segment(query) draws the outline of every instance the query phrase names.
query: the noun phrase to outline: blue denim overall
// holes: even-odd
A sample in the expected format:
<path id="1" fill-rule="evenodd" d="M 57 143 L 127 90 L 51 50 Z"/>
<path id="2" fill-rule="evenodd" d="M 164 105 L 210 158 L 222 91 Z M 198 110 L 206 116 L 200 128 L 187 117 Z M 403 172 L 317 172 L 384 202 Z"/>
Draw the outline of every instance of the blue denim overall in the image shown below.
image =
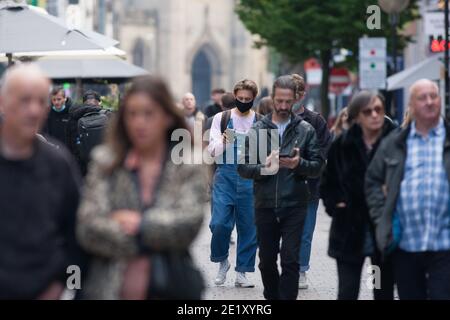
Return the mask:
<path id="1" fill-rule="evenodd" d="M 237 171 L 238 160 L 241 152 L 244 152 L 244 147 L 245 135 L 236 133 L 236 137 L 233 146 L 227 148 L 223 155 L 223 164 L 218 164 L 215 174 L 212 195 L 212 215 L 210 225 L 210 229 L 212 233 L 211 246 L 211 262 L 220 262 L 228 258 L 229 253 L 230 237 L 235 224 L 237 228 L 237 258 L 235 271 L 240 272 L 255 272 L 255 260 L 257 247 L 256 234 L 256 228 L 254 222 L 253 181 L 249 179 L 244 179 L 240 177 Z M 233 122 L 231 118 L 226 128 L 233 129 Z M 231 150 L 234 150 L 234 156 L 230 157 Z"/>

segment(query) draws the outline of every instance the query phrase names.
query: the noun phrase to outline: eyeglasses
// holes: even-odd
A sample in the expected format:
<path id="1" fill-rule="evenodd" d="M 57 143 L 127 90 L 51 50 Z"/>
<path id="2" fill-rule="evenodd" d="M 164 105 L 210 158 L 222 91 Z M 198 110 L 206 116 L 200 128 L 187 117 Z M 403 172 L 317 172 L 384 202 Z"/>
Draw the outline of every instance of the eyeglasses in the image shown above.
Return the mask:
<path id="1" fill-rule="evenodd" d="M 367 117 L 371 116 L 374 111 L 375 111 L 376 114 L 379 115 L 384 112 L 384 108 L 380 107 L 381 106 L 377 106 L 373 108 L 367 108 L 361 111 L 362 114 L 366 117 Z"/>

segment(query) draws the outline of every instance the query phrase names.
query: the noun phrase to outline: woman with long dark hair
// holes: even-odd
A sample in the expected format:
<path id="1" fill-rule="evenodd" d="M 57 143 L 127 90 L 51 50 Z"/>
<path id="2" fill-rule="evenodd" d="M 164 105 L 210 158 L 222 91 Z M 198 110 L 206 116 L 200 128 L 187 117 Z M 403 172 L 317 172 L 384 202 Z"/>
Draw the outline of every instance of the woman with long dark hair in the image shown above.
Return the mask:
<path id="1" fill-rule="evenodd" d="M 382 139 L 388 135 L 394 128 L 392 122 L 385 118 L 384 98 L 380 95 L 367 91 L 362 91 L 354 96 L 347 109 L 350 128 L 337 137 L 330 148 L 328 156 L 328 163 L 323 178 L 321 188 L 321 194 L 327 212 L 332 218 L 332 222 L 329 239 L 329 247 L 328 254 L 336 259 L 339 279 L 338 300 L 357 300 L 360 286 L 362 268 L 366 257 L 370 257 L 373 265 L 380 267 L 381 273 L 381 288 L 374 288 L 374 298 L 382 300 L 393 300 L 393 277 L 389 261 L 383 260 L 375 245 L 374 229 L 370 219 L 364 193 L 364 183 L 366 170 L 376 151 Z"/>
<path id="2" fill-rule="evenodd" d="M 190 262 L 189 247 L 199 230 L 202 222 L 205 191 L 205 177 L 202 166 L 189 164 L 175 164 L 171 158 L 172 144 L 171 137 L 175 130 L 189 130 L 181 111 L 177 108 L 165 83 L 156 77 L 143 77 L 135 80 L 125 95 L 115 120 L 108 133 L 105 144 L 94 150 L 81 205 L 78 214 L 78 239 L 81 244 L 93 257 L 83 289 L 83 297 L 87 299 L 200 299 L 202 289 L 202 279 Z M 184 276 L 182 283 L 172 283 L 179 280 Z"/>
<path id="3" fill-rule="evenodd" d="M 347 130 L 349 126 L 347 120 L 348 122 L 348 117 L 347 106 L 340 111 L 336 120 L 334 124 L 330 130 L 331 134 L 333 134 L 334 139 L 336 139 L 343 131 Z"/>

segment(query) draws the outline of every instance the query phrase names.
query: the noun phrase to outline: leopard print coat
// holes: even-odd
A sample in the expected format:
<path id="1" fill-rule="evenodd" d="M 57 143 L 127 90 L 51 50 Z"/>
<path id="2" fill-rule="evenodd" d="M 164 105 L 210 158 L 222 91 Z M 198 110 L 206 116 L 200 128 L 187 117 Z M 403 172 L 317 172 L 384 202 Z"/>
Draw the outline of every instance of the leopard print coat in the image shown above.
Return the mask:
<path id="1" fill-rule="evenodd" d="M 122 282 L 122 276 L 129 260 L 137 256 L 139 249 L 137 237 L 129 236 L 123 233 L 116 222 L 109 217 L 111 213 L 119 209 L 128 209 L 140 211 L 139 191 L 131 172 L 122 167 L 109 175 L 104 173 L 104 166 L 108 164 L 111 158 L 111 151 L 105 146 L 100 146 L 94 150 L 93 157 L 83 194 L 82 201 L 78 212 L 77 235 L 79 241 L 83 248 L 94 256 L 92 260 L 82 288 L 82 295 L 85 299 L 110 300 L 119 299 Z M 139 241 L 148 248 L 153 250 L 186 251 L 198 233 L 201 226 L 204 214 L 204 206 L 206 194 L 206 176 L 203 166 L 182 164 L 177 166 L 169 160 L 165 164 L 159 186 L 155 194 L 155 201 L 152 207 L 143 212 L 143 216 Z"/>

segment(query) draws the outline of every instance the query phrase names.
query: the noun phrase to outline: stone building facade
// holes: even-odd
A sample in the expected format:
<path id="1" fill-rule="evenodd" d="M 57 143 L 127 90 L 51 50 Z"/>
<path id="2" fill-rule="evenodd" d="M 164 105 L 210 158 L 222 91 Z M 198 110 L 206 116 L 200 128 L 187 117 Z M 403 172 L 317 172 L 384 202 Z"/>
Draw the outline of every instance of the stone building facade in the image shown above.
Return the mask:
<path id="1" fill-rule="evenodd" d="M 180 98 L 185 92 L 191 91 L 195 94 L 200 105 L 204 105 L 208 101 L 211 88 L 222 87 L 230 91 L 235 82 L 246 77 L 255 80 L 260 87 L 267 87 L 272 80 L 268 68 L 268 49 L 254 49 L 254 37 L 247 31 L 234 12 L 235 0 L 116 0 L 113 7 L 116 17 L 114 27 L 114 37 L 121 42 L 120 47 L 128 53 L 130 61 L 145 68 L 153 73 L 161 75 L 169 81 L 176 97 Z"/>

